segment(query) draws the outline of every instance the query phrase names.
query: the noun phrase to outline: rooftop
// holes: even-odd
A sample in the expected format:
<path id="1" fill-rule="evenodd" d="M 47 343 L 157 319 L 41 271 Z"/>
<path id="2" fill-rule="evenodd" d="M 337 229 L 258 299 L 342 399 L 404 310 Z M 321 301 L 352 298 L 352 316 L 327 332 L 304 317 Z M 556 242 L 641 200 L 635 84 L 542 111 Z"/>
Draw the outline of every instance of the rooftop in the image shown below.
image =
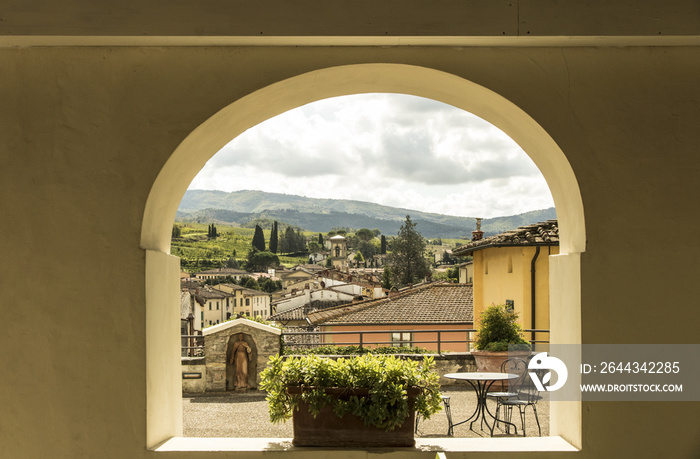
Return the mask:
<path id="1" fill-rule="evenodd" d="M 231 295 L 218 290 L 212 289 L 208 287 L 203 287 L 198 290 L 195 295 L 198 302 L 202 303 L 207 300 L 212 299 L 223 299 L 231 296 Z"/>
<path id="2" fill-rule="evenodd" d="M 238 269 L 230 268 L 217 268 L 203 271 L 196 273 L 196 275 L 203 274 L 214 274 L 233 275 L 237 275 L 248 274 L 246 271 Z"/>
<path id="3" fill-rule="evenodd" d="M 301 321 L 305 320 L 306 316 L 306 310 L 308 305 L 303 304 L 273 315 L 269 317 L 269 320 L 274 321 Z"/>
<path id="4" fill-rule="evenodd" d="M 473 323 L 473 292 L 471 284 L 432 283 L 415 288 L 403 291 L 394 296 L 335 307 L 309 313 L 309 319 L 313 324 L 334 325 L 373 324 L 462 324 Z"/>
<path id="5" fill-rule="evenodd" d="M 453 250 L 453 255 L 460 256 L 464 256 L 474 251 L 492 247 L 532 246 L 539 245 L 553 246 L 559 245 L 558 220 L 547 220 L 547 221 L 519 227 L 516 229 L 478 240 L 472 241 Z"/>
<path id="6" fill-rule="evenodd" d="M 212 287 L 218 291 L 217 287 L 222 286 L 220 287 L 225 287 L 235 291 L 240 291 L 244 295 L 259 296 L 257 295 L 268 296 L 269 294 L 263 291 L 259 290 L 252 289 L 241 286 L 237 284 L 228 283 L 218 284 Z"/>

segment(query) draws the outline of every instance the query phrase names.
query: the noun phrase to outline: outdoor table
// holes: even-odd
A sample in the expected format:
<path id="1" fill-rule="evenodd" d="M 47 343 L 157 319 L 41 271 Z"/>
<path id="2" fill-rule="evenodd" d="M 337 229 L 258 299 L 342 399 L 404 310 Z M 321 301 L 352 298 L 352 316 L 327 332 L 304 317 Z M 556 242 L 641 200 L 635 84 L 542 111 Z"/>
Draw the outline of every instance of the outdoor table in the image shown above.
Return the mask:
<path id="1" fill-rule="evenodd" d="M 473 414 L 465 420 L 454 424 L 456 426 L 467 422 L 471 420 L 470 426 L 470 430 L 472 430 L 473 423 L 481 417 L 481 421 L 486 423 L 490 430 L 491 436 L 493 436 L 493 431 L 497 422 L 501 422 L 513 426 L 517 436 L 517 427 L 513 423 L 502 420 L 498 420 L 489 410 L 486 403 L 488 390 L 495 381 L 502 381 L 516 379 L 520 377 L 518 374 L 491 372 L 466 372 L 462 373 L 455 373 L 445 374 L 444 377 L 459 380 L 465 380 L 473 387 L 476 392 L 477 398 L 477 406 Z M 490 426 L 486 417 L 486 412 L 493 420 L 493 426 Z"/>

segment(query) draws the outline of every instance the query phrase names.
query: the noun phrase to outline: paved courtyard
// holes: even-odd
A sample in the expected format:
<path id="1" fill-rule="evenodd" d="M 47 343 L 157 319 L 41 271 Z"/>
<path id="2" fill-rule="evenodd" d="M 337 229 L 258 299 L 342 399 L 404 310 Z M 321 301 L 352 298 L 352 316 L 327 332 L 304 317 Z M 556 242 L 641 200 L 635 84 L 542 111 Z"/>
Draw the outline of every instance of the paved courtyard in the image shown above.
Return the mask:
<path id="1" fill-rule="evenodd" d="M 184 437 L 234 437 L 291 438 L 293 434 L 291 421 L 276 425 L 270 424 L 264 392 L 255 391 L 240 393 L 230 392 L 192 396 L 183 396 L 183 415 Z M 459 422 L 470 416 L 476 405 L 476 397 L 474 391 L 459 387 L 444 387 L 441 393 L 450 397 L 453 422 Z M 444 411 L 440 411 L 428 420 L 420 420 L 417 437 L 445 437 L 449 428 Z M 490 435 L 488 429 L 481 430 L 479 425 L 475 422 L 473 431 L 469 429 L 469 422 L 455 427 L 454 437 L 486 437 Z M 543 437 L 549 434 L 549 407 L 547 401 L 540 401 L 537 405 L 538 415 Z M 527 408 L 526 429 L 527 436 L 537 436 L 538 432 L 532 408 Z M 518 434 L 522 435 L 519 417 L 515 408 L 512 419 L 518 427 Z M 504 430 L 496 429 L 493 436 L 506 436 Z M 490 411 L 495 413 L 495 402 L 488 402 Z"/>

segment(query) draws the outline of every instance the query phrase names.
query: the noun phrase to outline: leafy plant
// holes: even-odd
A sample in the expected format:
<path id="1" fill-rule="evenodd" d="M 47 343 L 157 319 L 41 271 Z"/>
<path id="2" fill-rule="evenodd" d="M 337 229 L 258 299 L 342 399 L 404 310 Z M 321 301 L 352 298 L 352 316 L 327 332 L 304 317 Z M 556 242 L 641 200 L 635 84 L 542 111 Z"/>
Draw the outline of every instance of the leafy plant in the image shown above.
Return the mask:
<path id="1" fill-rule="evenodd" d="M 478 337 L 475 344 L 476 349 L 495 352 L 513 350 L 530 350 L 530 343 L 522 338 L 522 329 L 517 322 L 518 315 L 514 312 L 510 311 L 503 305 L 492 305 L 484 310 L 481 316 L 478 331 Z"/>
<path id="2" fill-rule="evenodd" d="M 338 418 L 350 413 L 363 419 L 366 425 L 373 425 L 388 431 L 399 427 L 410 414 L 407 390 L 415 387 L 419 392 L 414 402 L 413 409 L 426 419 L 441 409 L 438 375 L 432 371 L 433 357 L 425 356 L 422 362 L 400 359 L 393 356 L 366 355 L 349 358 L 332 359 L 312 355 L 284 358 L 277 355 L 270 358 L 267 368 L 261 373 L 261 389 L 268 392 L 267 397 L 270 419 L 273 424 L 288 420 L 302 400 L 308 403 L 310 413 L 316 418 L 323 406 L 330 406 Z M 325 392 L 325 388 L 356 388 L 369 390 L 367 396 L 352 395 L 342 398 L 335 398 Z M 300 394 L 290 394 L 288 388 L 301 387 Z"/>

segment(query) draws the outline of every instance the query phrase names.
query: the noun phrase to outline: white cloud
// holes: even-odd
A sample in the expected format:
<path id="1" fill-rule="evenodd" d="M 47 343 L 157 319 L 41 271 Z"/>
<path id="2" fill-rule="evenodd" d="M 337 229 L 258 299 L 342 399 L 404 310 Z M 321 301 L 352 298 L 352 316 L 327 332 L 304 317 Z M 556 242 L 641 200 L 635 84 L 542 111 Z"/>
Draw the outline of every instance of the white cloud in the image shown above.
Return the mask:
<path id="1" fill-rule="evenodd" d="M 553 206 L 551 196 L 542 176 L 527 155 L 505 134 L 480 118 L 445 104 L 417 97 L 387 94 L 368 94 L 327 99 L 292 110 L 262 123 L 236 138 L 210 160 L 191 184 L 190 189 L 219 189 L 225 191 L 253 189 L 314 197 L 363 200 L 391 206 L 455 215 L 489 217 L 514 214 Z"/>

